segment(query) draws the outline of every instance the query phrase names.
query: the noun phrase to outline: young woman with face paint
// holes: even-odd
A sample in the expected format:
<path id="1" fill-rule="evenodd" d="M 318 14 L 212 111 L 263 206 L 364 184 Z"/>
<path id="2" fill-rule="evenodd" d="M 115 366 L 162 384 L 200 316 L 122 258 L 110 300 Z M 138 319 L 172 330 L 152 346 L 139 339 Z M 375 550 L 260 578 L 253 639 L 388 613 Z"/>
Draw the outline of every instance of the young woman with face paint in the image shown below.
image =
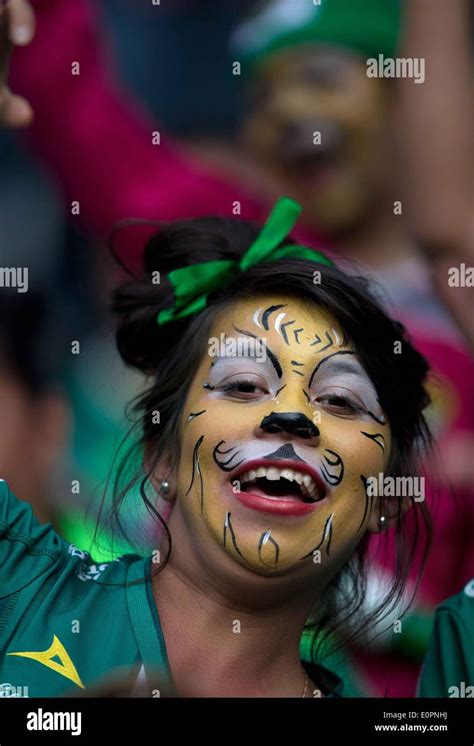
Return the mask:
<path id="1" fill-rule="evenodd" d="M 19 593 L 24 572 L 35 572 L 30 588 L 42 602 L 41 610 L 22 601 L 6 616 L 7 642 L 1 676 L 42 682 L 43 693 L 59 694 L 72 684 L 85 689 L 119 668 L 132 677 L 158 675 L 164 689 L 183 696 L 331 696 L 341 691 L 339 679 L 314 661 L 300 661 L 299 642 L 306 624 L 320 633 L 318 639 L 345 626 L 364 601 L 364 557 L 370 535 L 397 542 L 396 582 L 378 606 L 379 617 L 400 600 L 410 563 L 424 559 L 430 534 L 427 506 L 409 498 L 375 496 L 367 487 L 370 477 L 416 475 L 419 451 L 430 439 L 424 418 L 426 362 L 409 343 L 400 324 L 390 320 L 369 293 L 365 281 L 346 276 L 321 253 L 293 244 L 288 235 L 300 211 L 295 203 L 282 198 L 261 231 L 244 221 L 218 218 L 188 220 L 162 227 L 145 246 L 144 273 L 115 292 L 114 309 L 119 317 L 117 346 L 125 361 L 151 376 L 151 384 L 135 406 L 140 413 L 146 473 L 138 475 L 143 501 L 167 530 L 159 545 L 158 562 L 130 555 L 102 566 L 38 524 L 5 488 L 0 501 L 0 553 L 12 570 L 7 596 Z M 420 530 L 417 547 L 405 545 L 407 508 Z M 90 620 L 88 640 L 69 631 L 73 607 L 75 619 Z M 113 509 L 119 526 L 126 491 L 115 493 Z M 53 596 L 61 588 L 61 614 Z M 163 502 L 168 504 L 169 521 L 163 521 Z M 158 270 L 163 282 L 153 282 Z"/>

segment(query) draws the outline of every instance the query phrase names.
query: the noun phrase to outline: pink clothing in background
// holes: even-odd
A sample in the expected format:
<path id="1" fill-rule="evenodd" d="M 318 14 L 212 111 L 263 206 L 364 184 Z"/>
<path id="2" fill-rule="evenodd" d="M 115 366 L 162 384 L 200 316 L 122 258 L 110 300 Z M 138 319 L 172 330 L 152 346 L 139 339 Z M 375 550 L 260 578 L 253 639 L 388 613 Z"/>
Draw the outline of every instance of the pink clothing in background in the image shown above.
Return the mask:
<path id="1" fill-rule="evenodd" d="M 125 92 L 114 78 L 111 68 L 111 57 L 103 54 L 104 40 L 99 37 L 95 14 L 88 0 L 36 0 L 37 31 L 33 42 L 25 48 L 16 48 L 12 58 L 11 87 L 30 101 L 35 112 L 35 122 L 28 132 L 32 147 L 57 174 L 68 202 L 80 202 L 80 223 L 97 237 L 106 238 L 114 222 L 129 217 L 157 218 L 167 220 L 206 214 L 231 215 L 234 201 L 241 202 L 241 217 L 252 220 L 263 219 L 266 209 L 242 188 L 216 176 L 202 164 L 195 165 L 174 146 L 167 135 L 161 132 L 161 145 L 153 145 L 153 133 L 160 129 L 139 107 L 131 95 Z M 80 74 L 72 75 L 73 63 L 79 63 Z"/>

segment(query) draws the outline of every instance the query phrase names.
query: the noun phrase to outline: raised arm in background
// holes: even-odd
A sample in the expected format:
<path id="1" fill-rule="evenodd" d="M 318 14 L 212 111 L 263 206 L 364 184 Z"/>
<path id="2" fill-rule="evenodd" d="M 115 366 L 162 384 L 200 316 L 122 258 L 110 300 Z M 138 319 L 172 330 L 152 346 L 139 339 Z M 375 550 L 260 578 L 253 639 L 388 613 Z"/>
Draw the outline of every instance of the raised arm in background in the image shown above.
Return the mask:
<path id="1" fill-rule="evenodd" d="M 409 58 L 425 58 L 426 80 L 421 85 L 408 78 L 399 80 L 401 123 L 400 130 L 406 173 L 406 191 L 415 235 L 420 246 L 431 263 L 434 283 L 440 298 L 457 323 L 470 346 L 474 349 L 474 287 L 454 287 L 448 283 L 450 267 L 474 267 L 474 169 L 473 124 L 474 117 L 472 63 L 470 53 L 469 0 L 452 0 L 448 3 L 437 0 L 406 0 L 406 33 L 402 56 Z"/>
<path id="2" fill-rule="evenodd" d="M 33 41 L 15 49 L 11 59 L 10 82 L 13 90 L 24 98 L 12 99 L 6 88 L 7 43 L 0 41 L 0 57 L 3 61 L 3 87 L 0 81 L 0 100 L 7 100 L 0 112 L 0 124 L 24 124 L 32 122 L 27 134 L 34 149 L 58 175 L 68 201 L 79 201 L 81 224 L 100 238 L 105 238 L 115 221 L 131 216 L 168 220 L 211 213 L 231 216 L 235 200 L 241 202 L 241 216 L 248 219 L 262 218 L 261 206 L 231 179 L 214 174 L 211 169 L 195 161 L 161 131 L 159 144 L 154 144 L 154 134 L 161 128 L 141 110 L 135 99 L 121 88 L 111 69 L 111 57 L 106 53 L 104 40 L 99 33 L 100 26 L 89 0 L 8 0 L 11 39 L 14 35 L 15 21 L 22 13 L 21 27 L 25 27 L 23 43 L 34 36 Z M 20 115 L 19 108 L 29 106 L 33 111 L 26 110 Z M 36 33 L 33 25 L 36 14 Z"/>

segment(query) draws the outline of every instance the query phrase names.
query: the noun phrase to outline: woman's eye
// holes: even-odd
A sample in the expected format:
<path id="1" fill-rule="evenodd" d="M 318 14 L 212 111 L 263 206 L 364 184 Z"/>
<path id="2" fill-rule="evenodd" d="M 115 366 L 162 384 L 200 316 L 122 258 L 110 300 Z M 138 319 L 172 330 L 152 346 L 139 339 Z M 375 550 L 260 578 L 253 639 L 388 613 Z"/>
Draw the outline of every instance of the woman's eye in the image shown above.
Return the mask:
<path id="1" fill-rule="evenodd" d="M 234 381 L 223 385 L 221 389 L 223 392 L 228 393 L 241 398 L 249 398 L 253 395 L 261 393 L 267 393 L 263 386 L 253 381 L 239 380 L 241 381 Z"/>
<path id="2" fill-rule="evenodd" d="M 317 397 L 316 401 L 325 405 L 337 413 L 358 413 L 365 412 L 364 408 L 359 404 L 345 395 L 337 394 L 328 394 Z"/>

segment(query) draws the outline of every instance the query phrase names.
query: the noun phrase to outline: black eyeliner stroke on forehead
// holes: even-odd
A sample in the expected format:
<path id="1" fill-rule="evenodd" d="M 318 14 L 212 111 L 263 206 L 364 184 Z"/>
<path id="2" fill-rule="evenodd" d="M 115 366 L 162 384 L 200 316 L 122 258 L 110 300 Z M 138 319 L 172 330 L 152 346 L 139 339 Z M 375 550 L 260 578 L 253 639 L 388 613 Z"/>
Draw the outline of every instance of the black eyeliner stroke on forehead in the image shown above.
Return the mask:
<path id="1" fill-rule="evenodd" d="M 277 356 L 273 353 L 264 339 L 246 330 L 241 329 L 232 324 L 233 328 L 240 333 L 251 337 L 260 341 L 265 348 L 269 358 L 276 372 L 279 379 L 281 379 L 283 374 L 282 368 Z"/>
<path id="2" fill-rule="evenodd" d="M 279 379 L 281 379 L 283 375 L 282 367 L 276 354 L 272 352 L 267 343 L 264 339 L 249 331 L 236 326 L 232 322 L 232 327 L 239 333 L 257 340 L 265 347 L 266 351 Z M 340 350 L 329 355 L 319 362 L 311 374 L 309 382 L 309 389 L 313 380 L 321 365 L 325 363 L 329 360 L 337 356 L 346 355 L 357 355 L 356 351 L 352 350 Z M 359 373 L 353 365 L 342 362 L 337 365 L 338 372 L 342 372 Z M 285 306 L 284 304 L 277 306 L 272 306 L 267 309 L 268 313 Z M 359 362 L 358 364 L 365 375 L 370 381 L 370 378 Z"/>
<path id="3" fill-rule="evenodd" d="M 274 305 L 267 308 L 264 312 L 262 316 L 262 324 L 264 329 L 268 331 L 269 329 L 268 319 L 269 315 L 275 311 L 280 309 L 286 307 L 286 304 L 277 304 L 279 305 Z"/>

